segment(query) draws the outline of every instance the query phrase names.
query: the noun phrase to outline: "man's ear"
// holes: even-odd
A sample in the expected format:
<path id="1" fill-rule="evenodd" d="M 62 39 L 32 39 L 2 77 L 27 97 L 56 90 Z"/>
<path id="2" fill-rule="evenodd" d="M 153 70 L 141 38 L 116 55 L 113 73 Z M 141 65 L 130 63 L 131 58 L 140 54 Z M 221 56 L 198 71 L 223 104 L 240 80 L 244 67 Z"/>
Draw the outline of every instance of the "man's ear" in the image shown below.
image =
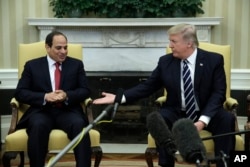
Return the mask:
<path id="1" fill-rule="evenodd" d="M 193 43 L 194 42 L 188 41 L 187 43 L 188 47 L 192 47 Z"/>
<path id="2" fill-rule="evenodd" d="M 45 44 L 45 48 L 47 52 L 50 50 L 50 46 L 47 44 Z"/>

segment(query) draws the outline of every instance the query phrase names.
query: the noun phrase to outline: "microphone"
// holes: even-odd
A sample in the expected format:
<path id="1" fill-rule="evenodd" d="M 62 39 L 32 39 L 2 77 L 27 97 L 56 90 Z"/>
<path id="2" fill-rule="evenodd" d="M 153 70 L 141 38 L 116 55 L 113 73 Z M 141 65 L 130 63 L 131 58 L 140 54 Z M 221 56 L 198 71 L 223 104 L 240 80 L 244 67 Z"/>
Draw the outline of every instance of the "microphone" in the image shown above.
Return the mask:
<path id="1" fill-rule="evenodd" d="M 186 162 L 199 164 L 205 159 L 206 151 L 202 141 L 195 126 L 194 125 L 192 120 L 184 118 L 177 120 L 174 124 L 172 130 L 173 136 L 175 140 L 177 147 L 181 155 Z"/>
<path id="2" fill-rule="evenodd" d="M 161 147 L 170 155 L 175 155 L 173 154 L 177 151 L 176 146 L 173 139 L 172 134 L 160 113 L 155 111 L 156 112 L 151 112 L 147 117 L 147 127 L 149 132 L 155 140 L 156 143 Z"/>
<path id="3" fill-rule="evenodd" d="M 113 119 L 117 111 L 119 104 L 121 104 L 121 102 L 124 91 L 122 88 L 119 88 L 116 93 L 115 99 L 114 102 L 114 108 L 113 112 L 111 116 L 111 119 Z"/>

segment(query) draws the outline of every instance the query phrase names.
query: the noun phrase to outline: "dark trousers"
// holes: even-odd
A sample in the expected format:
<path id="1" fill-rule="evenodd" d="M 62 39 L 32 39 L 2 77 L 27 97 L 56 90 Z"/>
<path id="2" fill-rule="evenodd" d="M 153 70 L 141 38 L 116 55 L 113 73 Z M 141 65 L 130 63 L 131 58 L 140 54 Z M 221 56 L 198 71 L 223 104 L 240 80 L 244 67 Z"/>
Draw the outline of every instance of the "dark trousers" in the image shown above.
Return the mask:
<path id="1" fill-rule="evenodd" d="M 30 162 L 30 167 L 44 167 L 45 163 L 46 155 L 48 151 L 48 145 L 49 135 L 52 129 L 61 129 L 66 132 L 70 140 L 74 139 L 82 130 L 89 123 L 85 120 L 81 114 L 74 112 L 55 108 L 51 108 L 51 110 L 46 110 L 38 112 L 32 114 L 28 121 L 27 135 L 29 136 L 28 141 L 28 154 Z M 83 138 L 79 144 L 74 148 L 74 152 L 76 163 L 76 167 L 91 167 L 91 155 L 90 138 L 88 132 Z"/>
<path id="2" fill-rule="evenodd" d="M 211 120 L 207 127 L 203 130 L 208 130 L 213 134 L 211 135 L 216 135 L 225 133 L 234 132 L 235 130 L 235 119 L 234 115 L 229 112 L 222 109 L 211 119 Z M 235 144 L 235 136 L 233 135 L 234 136 L 229 136 L 221 137 L 214 139 L 215 148 L 215 156 L 220 156 L 222 150 L 225 154 L 230 155 L 230 151 L 234 150 Z M 185 114 L 181 114 L 181 112 L 173 112 L 162 109 L 160 112 L 163 117 L 165 120 L 169 128 L 171 129 L 173 124 L 177 119 L 185 117 Z M 161 166 L 174 167 L 175 160 L 173 156 L 167 154 L 162 148 L 158 147 L 157 147 L 159 154 L 159 165 Z M 217 167 L 224 167 L 223 161 L 219 161 L 216 163 Z"/>

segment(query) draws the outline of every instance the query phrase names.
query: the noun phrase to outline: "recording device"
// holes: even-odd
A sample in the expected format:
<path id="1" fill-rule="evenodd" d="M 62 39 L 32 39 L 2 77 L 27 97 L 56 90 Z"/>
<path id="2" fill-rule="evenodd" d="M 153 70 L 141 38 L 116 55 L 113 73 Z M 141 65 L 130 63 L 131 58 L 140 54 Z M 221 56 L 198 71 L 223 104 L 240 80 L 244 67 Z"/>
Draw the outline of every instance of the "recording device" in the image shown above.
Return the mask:
<path id="1" fill-rule="evenodd" d="M 193 121 L 189 119 L 184 118 L 177 120 L 173 125 L 172 131 L 177 147 L 177 148 L 183 158 L 186 162 L 199 164 L 205 159 L 206 153 L 205 147 L 198 133 L 197 129 L 194 125 Z"/>
<path id="2" fill-rule="evenodd" d="M 155 140 L 156 144 L 163 148 L 169 155 L 174 155 L 174 154 L 177 150 L 172 134 L 168 127 L 163 118 L 160 114 L 159 112 L 151 112 L 147 117 L 147 127 L 149 131 L 149 132 Z"/>

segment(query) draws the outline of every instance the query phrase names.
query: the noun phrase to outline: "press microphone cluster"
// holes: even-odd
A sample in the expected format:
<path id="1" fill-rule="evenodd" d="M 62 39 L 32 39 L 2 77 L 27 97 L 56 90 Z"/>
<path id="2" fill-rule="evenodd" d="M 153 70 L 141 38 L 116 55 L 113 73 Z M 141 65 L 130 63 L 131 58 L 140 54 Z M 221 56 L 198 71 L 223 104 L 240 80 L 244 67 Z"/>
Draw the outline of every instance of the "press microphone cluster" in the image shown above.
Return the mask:
<path id="1" fill-rule="evenodd" d="M 178 150 L 183 159 L 187 162 L 192 163 L 196 163 L 197 167 L 203 166 L 204 167 L 210 167 L 210 163 L 215 163 L 219 161 L 223 162 L 225 167 L 227 167 L 227 161 L 229 157 L 222 150 L 219 156 L 212 158 L 206 158 L 206 150 L 204 145 L 202 141 L 205 140 L 209 140 L 221 137 L 226 136 L 241 134 L 250 133 L 250 130 L 241 131 L 228 133 L 202 138 L 200 138 L 199 134 L 192 120 L 185 118 L 179 119 L 173 124 L 172 131 L 170 131 L 165 121 L 159 112 L 153 112 L 147 115 L 147 127 L 149 132 L 152 136 L 158 146 L 163 148 L 169 155 L 174 155 L 177 150 Z"/>
<path id="2" fill-rule="evenodd" d="M 172 129 L 172 133 L 169 129 L 163 118 L 160 114 L 159 112 L 151 112 L 147 117 L 147 127 L 150 134 L 151 134 L 155 141 L 157 145 L 163 148 L 170 155 L 174 155 L 176 152 L 178 150 L 185 161 L 190 163 L 194 163 L 198 164 L 202 162 L 205 158 L 206 153 L 205 148 L 200 137 L 196 128 L 193 123 L 194 122 L 189 119 L 181 119 L 175 122 Z"/>

